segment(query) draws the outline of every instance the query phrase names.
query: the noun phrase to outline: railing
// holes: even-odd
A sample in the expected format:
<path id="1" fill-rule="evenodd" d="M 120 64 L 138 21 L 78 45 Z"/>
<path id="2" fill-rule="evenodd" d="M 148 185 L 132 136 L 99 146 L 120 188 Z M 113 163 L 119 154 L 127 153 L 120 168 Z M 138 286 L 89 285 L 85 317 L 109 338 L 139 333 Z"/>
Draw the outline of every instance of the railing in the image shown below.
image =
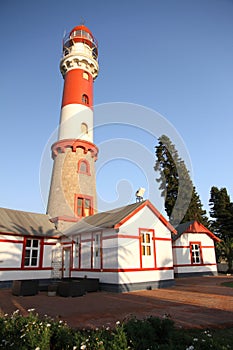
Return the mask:
<path id="1" fill-rule="evenodd" d="M 81 42 L 87 44 L 92 50 L 92 54 L 93 58 L 97 59 L 98 57 L 98 44 L 96 39 L 87 32 L 82 30 L 78 30 L 71 33 L 71 35 L 69 34 L 63 37 L 63 54 L 64 56 L 68 55 L 71 51 L 71 47 L 73 46 L 75 42 Z"/>

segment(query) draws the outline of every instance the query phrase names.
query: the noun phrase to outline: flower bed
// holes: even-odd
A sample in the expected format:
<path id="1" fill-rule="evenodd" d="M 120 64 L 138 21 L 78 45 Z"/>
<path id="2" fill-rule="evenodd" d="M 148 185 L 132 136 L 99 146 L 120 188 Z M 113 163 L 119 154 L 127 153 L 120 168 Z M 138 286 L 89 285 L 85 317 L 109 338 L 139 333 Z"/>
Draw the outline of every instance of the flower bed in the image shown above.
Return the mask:
<path id="1" fill-rule="evenodd" d="M 104 327 L 97 329 L 88 329 L 76 330 L 69 327 L 66 323 L 61 320 L 54 320 L 47 316 L 40 318 L 34 309 L 30 309 L 27 317 L 21 316 L 18 310 L 11 315 L 0 316 L 0 348 L 4 349 L 31 350 L 99 350 L 124 350 L 128 349 L 135 350 L 207 350 L 227 350 L 232 348 L 233 340 L 233 334 L 232 329 L 204 330 L 187 330 L 175 327 L 173 322 L 169 317 L 159 318 L 150 317 L 143 320 L 132 318 L 123 323 L 117 322 L 114 328 Z"/>

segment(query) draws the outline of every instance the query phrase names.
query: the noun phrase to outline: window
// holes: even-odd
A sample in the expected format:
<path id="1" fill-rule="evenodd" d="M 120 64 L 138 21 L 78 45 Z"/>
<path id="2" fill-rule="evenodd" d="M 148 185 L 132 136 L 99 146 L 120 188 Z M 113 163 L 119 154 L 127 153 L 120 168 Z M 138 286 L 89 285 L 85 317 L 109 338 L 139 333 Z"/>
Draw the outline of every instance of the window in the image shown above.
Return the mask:
<path id="1" fill-rule="evenodd" d="M 151 233 L 147 232 L 141 232 L 141 251 L 143 256 L 150 256 L 151 254 L 151 244 L 152 242 L 151 237 Z"/>
<path id="2" fill-rule="evenodd" d="M 90 198 L 80 197 L 82 196 L 77 196 L 77 200 L 76 198 L 77 204 L 77 208 L 76 212 L 77 216 L 81 217 L 85 217 L 91 215 L 92 215 L 92 211 L 91 200 Z"/>
<path id="3" fill-rule="evenodd" d="M 89 99 L 87 95 L 85 94 L 83 94 L 82 97 L 82 103 L 88 105 L 89 103 Z"/>
<path id="4" fill-rule="evenodd" d="M 196 242 L 194 243 L 190 243 L 190 247 L 191 259 L 192 264 L 200 264 L 202 263 L 201 254 L 201 250 L 200 243 L 196 243 Z"/>
<path id="5" fill-rule="evenodd" d="M 25 251 L 24 264 L 25 267 L 37 267 L 39 263 L 39 240 L 37 239 L 26 239 Z"/>
<path id="6" fill-rule="evenodd" d="M 87 72 L 83 72 L 83 78 L 87 80 L 89 80 L 89 76 Z"/>
<path id="7" fill-rule="evenodd" d="M 82 123 L 81 126 L 81 133 L 84 134 L 88 134 L 88 127 L 86 123 Z"/>
<path id="8" fill-rule="evenodd" d="M 88 161 L 84 159 L 80 159 L 78 163 L 78 170 L 77 168 L 78 173 L 83 174 L 91 175 L 90 174 L 90 166 Z"/>

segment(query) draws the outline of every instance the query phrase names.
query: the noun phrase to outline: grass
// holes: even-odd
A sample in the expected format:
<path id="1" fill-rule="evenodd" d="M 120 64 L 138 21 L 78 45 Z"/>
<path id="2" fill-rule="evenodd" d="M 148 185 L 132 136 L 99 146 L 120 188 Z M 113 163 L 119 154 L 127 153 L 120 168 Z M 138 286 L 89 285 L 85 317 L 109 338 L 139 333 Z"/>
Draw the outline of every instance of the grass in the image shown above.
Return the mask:
<path id="1" fill-rule="evenodd" d="M 228 287 L 233 288 L 233 281 L 229 281 L 231 282 L 223 282 L 221 285 Z"/>

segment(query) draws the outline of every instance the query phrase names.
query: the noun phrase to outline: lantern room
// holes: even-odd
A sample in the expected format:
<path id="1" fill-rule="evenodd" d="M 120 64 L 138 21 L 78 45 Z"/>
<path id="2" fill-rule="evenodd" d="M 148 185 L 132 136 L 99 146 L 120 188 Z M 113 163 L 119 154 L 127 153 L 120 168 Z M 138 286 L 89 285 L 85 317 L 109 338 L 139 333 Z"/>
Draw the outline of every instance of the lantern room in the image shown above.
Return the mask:
<path id="1" fill-rule="evenodd" d="M 79 25 L 79 26 L 74 27 L 68 35 L 64 37 L 63 42 L 63 55 L 65 56 L 70 54 L 74 46 L 81 43 L 82 44 L 87 45 L 90 50 L 91 48 L 93 58 L 97 60 L 98 56 L 98 45 L 97 41 L 94 37 L 91 32 L 87 27 L 83 25 Z"/>

